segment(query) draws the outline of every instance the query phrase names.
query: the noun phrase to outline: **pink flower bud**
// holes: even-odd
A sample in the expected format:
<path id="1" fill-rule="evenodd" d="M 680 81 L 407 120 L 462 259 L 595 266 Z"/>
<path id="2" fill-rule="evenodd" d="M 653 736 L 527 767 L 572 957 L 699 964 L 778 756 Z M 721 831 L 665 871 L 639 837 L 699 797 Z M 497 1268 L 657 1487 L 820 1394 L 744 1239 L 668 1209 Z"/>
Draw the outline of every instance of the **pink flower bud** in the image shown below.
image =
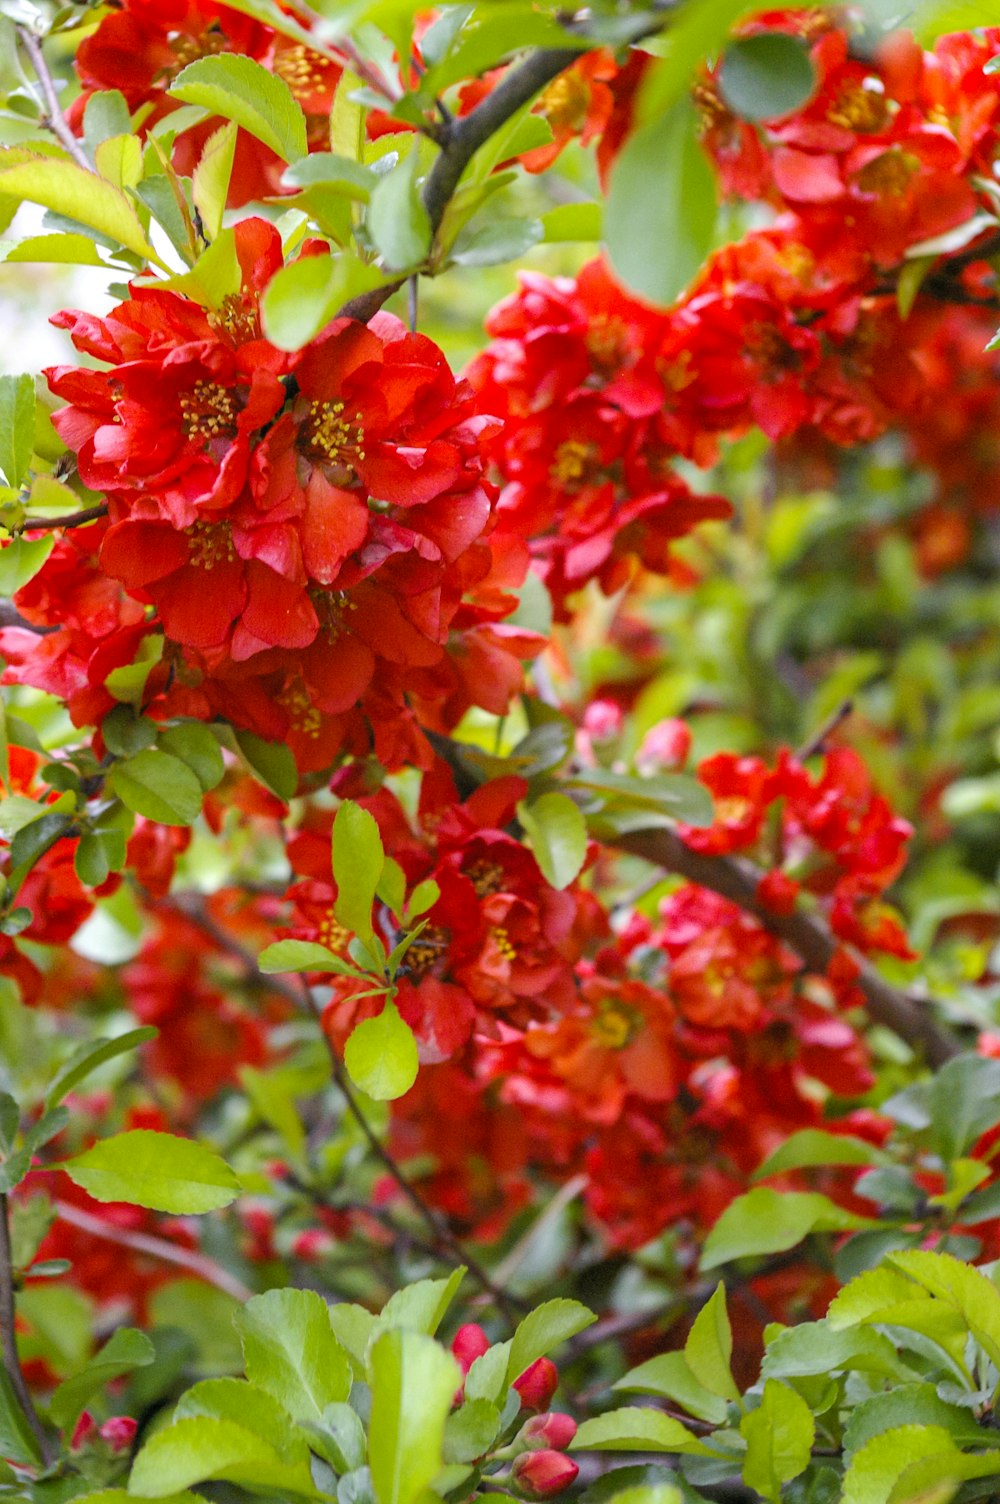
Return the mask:
<path id="1" fill-rule="evenodd" d="M 686 762 L 691 748 L 692 734 L 686 723 L 676 718 L 669 718 L 655 724 L 646 734 L 636 755 L 636 764 L 641 772 L 652 772 L 682 768 Z"/>
<path id="2" fill-rule="evenodd" d="M 593 741 L 604 742 L 614 739 L 620 734 L 623 724 L 623 713 L 621 707 L 612 700 L 600 699 L 589 704 L 584 714 L 582 724 L 585 731 Z"/>
<path id="3" fill-rule="evenodd" d="M 138 1423 L 136 1419 L 126 1416 L 119 1416 L 109 1419 L 100 1429 L 99 1434 L 109 1445 L 114 1452 L 123 1452 L 129 1449 L 137 1431 Z"/>
<path id="4" fill-rule="evenodd" d="M 89 1411 L 83 1410 L 74 1428 L 70 1443 L 71 1449 L 76 1450 L 86 1445 L 96 1430 L 96 1424 L 93 1417 Z"/>
<path id="5" fill-rule="evenodd" d="M 559 1452 L 550 1450 L 523 1453 L 515 1459 L 511 1471 L 511 1478 L 517 1485 L 524 1497 L 530 1500 L 543 1500 L 551 1498 L 562 1492 L 574 1482 L 580 1471 L 576 1463 Z"/>
<path id="6" fill-rule="evenodd" d="M 558 1387 L 559 1376 L 557 1367 L 549 1358 L 541 1357 L 528 1367 L 514 1382 L 513 1386 L 520 1396 L 522 1408 L 540 1412 L 547 1409 Z"/>
<path id="7" fill-rule="evenodd" d="M 520 1432 L 519 1441 L 530 1450 L 549 1449 L 564 1451 L 573 1439 L 577 1429 L 576 1422 L 568 1415 L 557 1412 L 547 1412 L 530 1418 Z"/>
<path id="8" fill-rule="evenodd" d="M 462 1369 L 463 1373 L 467 1374 L 474 1361 L 485 1353 L 491 1345 L 485 1331 L 477 1323 L 469 1323 L 459 1328 L 452 1341 L 451 1350 Z"/>

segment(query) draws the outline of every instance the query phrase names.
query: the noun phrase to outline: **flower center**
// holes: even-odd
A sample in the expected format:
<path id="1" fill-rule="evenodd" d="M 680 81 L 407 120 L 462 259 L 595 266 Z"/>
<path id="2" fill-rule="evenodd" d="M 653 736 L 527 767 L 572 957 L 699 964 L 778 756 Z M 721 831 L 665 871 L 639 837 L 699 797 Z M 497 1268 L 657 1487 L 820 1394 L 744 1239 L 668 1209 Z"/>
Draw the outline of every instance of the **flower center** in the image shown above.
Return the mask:
<path id="1" fill-rule="evenodd" d="M 620 1049 L 627 1045 L 634 1036 L 641 1022 L 641 1017 L 636 1011 L 617 999 L 605 999 L 600 1002 L 596 1015 L 591 1024 L 591 1031 L 599 1041 L 610 1049 Z"/>
<path id="2" fill-rule="evenodd" d="M 352 935 L 336 918 L 332 906 L 327 912 L 319 928 L 319 938 L 321 943 L 336 954 L 346 956 Z"/>
<path id="3" fill-rule="evenodd" d="M 321 461 L 331 464 L 341 462 L 348 455 L 363 462 L 366 452 L 361 446 L 364 441 L 364 429 L 360 426 L 361 412 L 354 413 L 354 422 L 344 417 L 345 405 L 343 401 L 311 402 L 305 430 L 306 450 Z"/>
<path id="4" fill-rule="evenodd" d="M 844 84 L 827 113 L 829 123 L 860 133 L 873 133 L 884 129 L 890 117 L 890 105 L 884 94 L 866 82 Z"/>
<path id="5" fill-rule="evenodd" d="M 240 297 L 235 294 L 227 294 L 216 312 L 209 315 L 210 322 L 216 327 L 223 329 L 237 344 L 257 339 L 259 335 L 259 327 L 256 311 L 246 307 Z"/>
<path id="6" fill-rule="evenodd" d="M 885 197 L 897 197 L 905 193 L 913 177 L 919 170 L 919 160 L 911 155 L 895 148 L 881 154 L 865 165 L 858 173 L 855 180 L 861 191 Z"/>
<path id="7" fill-rule="evenodd" d="M 590 101 L 590 90 L 587 81 L 577 72 L 571 69 L 556 78 L 544 91 L 540 100 L 540 111 L 554 128 L 562 127 L 580 131 L 585 123 Z"/>
<path id="8" fill-rule="evenodd" d="M 292 93 L 297 96 L 313 93 L 323 87 L 327 80 L 326 61 L 321 55 L 300 43 L 276 53 L 272 69 L 288 84 Z"/>
<path id="9" fill-rule="evenodd" d="M 189 550 L 189 564 L 196 568 L 210 570 L 220 563 L 234 562 L 236 555 L 230 525 L 223 521 L 217 522 L 199 521 L 188 530 Z"/>
<path id="10" fill-rule="evenodd" d="M 509 963 L 515 962 L 517 955 L 516 950 L 510 940 L 509 934 L 506 928 L 502 926 L 494 926 L 489 933 L 497 950 L 502 958 Z"/>
<path id="11" fill-rule="evenodd" d="M 599 448 L 594 444 L 574 439 L 565 441 L 558 446 L 549 473 L 552 480 L 557 484 L 567 489 L 578 488 L 584 484 L 599 458 Z"/>
<path id="12" fill-rule="evenodd" d="M 288 714 L 292 729 L 314 740 L 319 736 L 322 724 L 321 712 L 314 706 L 308 693 L 301 681 L 296 681 L 286 687 L 278 697 L 278 701 Z"/>
<path id="13" fill-rule="evenodd" d="M 499 864 L 484 859 L 473 864 L 467 871 L 466 875 L 471 881 L 477 896 L 481 898 L 503 891 L 505 879 L 503 868 Z"/>
<path id="14" fill-rule="evenodd" d="M 703 129 L 710 129 L 724 119 L 728 118 L 730 113 L 723 101 L 715 82 L 702 81 L 695 84 L 691 91 L 692 98 L 699 115 Z"/>
<path id="15" fill-rule="evenodd" d="M 407 951 L 404 963 L 412 979 L 418 980 L 427 974 L 447 948 L 449 938 L 447 933 L 443 928 L 436 926 L 428 926 L 411 945 Z"/>
<path id="16" fill-rule="evenodd" d="M 188 438 L 199 437 L 209 439 L 234 435 L 236 424 L 236 406 L 231 392 L 220 384 L 202 379 L 195 382 L 192 392 L 180 394 L 179 401 L 183 431 Z"/>

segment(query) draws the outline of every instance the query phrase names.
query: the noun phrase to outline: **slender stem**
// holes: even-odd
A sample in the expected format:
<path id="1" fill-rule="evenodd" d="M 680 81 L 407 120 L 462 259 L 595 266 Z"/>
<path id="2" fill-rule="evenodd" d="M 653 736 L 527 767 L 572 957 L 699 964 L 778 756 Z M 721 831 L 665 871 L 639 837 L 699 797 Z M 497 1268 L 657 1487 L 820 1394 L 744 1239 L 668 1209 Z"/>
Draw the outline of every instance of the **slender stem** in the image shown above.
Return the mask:
<path id="1" fill-rule="evenodd" d="M 854 701 L 849 698 L 843 701 L 794 754 L 800 763 L 824 751 L 828 739 L 852 713 L 854 709 Z"/>
<path id="2" fill-rule="evenodd" d="M 73 160 L 88 173 L 94 173 L 94 168 L 66 122 L 60 105 L 52 76 L 45 59 L 40 39 L 26 26 L 18 26 L 17 34 L 30 60 L 42 91 L 46 114 L 44 122 L 60 142 Z"/>
<path id="3" fill-rule="evenodd" d="M 230 1295 L 242 1304 L 248 1301 L 254 1293 L 244 1282 L 203 1254 L 177 1246 L 159 1237 L 114 1226 L 83 1209 L 57 1199 L 55 1206 L 57 1218 L 97 1238 L 188 1270 L 207 1283 Z"/>
<path id="4" fill-rule="evenodd" d="M 776 914 L 758 899 L 758 886 L 765 873 L 747 860 L 734 857 L 708 856 L 691 851 L 674 831 L 667 830 L 637 832 L 617 838 L 612 844 L 731 900 L 786 943 L 797 953 L 808 969 L 822 974 L 838 951 L 847 948 L 858 967 L 857 985 L 864 996 L 869 1016 L 923 1052 L 931 1066 L 940 1066 L 958 1052 L 958 1043 L 934 1021 L 929 1002 L 890 985 L 868 961 L 838 940 L 820 919 L 798 910 L 786 916 Z"/>
<path id="5" fill-rule="evenodd" d="M 13 1260 L 10 1233 L 8 1201 L 6 1194 L 0 1194 L 0 1342 L 2 1346 L 4 1367 L 30 1427 L 37 1441 L 43 1462 L 47 1465 L 51 1460 L 51 1449 L 49 1439 L 36 1410 L 22 1371 L 17 1352 Z"/>
<path id="6" fill-rule="evenodd" d="M 454 1235 L 405 1175 L 393 1156 L 368 1121 L 335 1048 L 322 1026 L 322 1011 L 310 989 L 304 984 L 299 988 L 277 976 L 265 976 L 261 973 L 255 956 L 236 941 L 206 913 L 197 895 L 176 895 L 169 902 L 195 923 L 226 952 L 242 962 L 249 978 L 275 991 L 316 1018 L 330 1060 L 333 1077 L 369 1146 L 430 1232 L 437 1247 L 446 1251 L 459 1264 L 466 1266 L 472 1276 L 493 1299 L 512 1327 L 516 1324 L 518 1307 L 522 1304 L 494 1282 L 488 1272 Z"/>
<path id="7" fill-rule="evenodd" d="M 27 518 L 20 528 L 20 532 L 50 531 L 80 527 L 106 516 L 108 512 L 107 503 L 101 503 L 77 512 L 53 518 Z"/>

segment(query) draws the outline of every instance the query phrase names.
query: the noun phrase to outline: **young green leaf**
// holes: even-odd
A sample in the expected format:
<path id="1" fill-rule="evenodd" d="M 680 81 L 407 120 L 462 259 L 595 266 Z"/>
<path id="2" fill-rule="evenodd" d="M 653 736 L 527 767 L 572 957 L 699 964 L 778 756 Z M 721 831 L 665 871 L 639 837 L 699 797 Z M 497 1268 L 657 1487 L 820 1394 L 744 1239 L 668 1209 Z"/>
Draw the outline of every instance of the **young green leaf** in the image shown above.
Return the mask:
<path id="1" fill-rule="evenodd" d="M 733 1341 L 726 1305 L 725 1285 L 720 1281 L 711 1297 L 697 1314 L 684 1347 L 684 1355 L 689 1368 L 697 1381 L 708 1390 L 724 1399 L 738 1401 L 741 1394 L 732 1377 L 731 1364 Z"/>
<path id="2" fill-rule="evenodd" d="M 518 815 L 530 840 L 533 854 L 546 881 L 559 890 L 566 888 L 578 876 L 586 857 L 587 843 L 586 823 L 579 807 L 565 793 L 547 792 L 529 803 L 522 801 L 518 806 Z"/>
<path id="3" fill-rule="evenodd" d="M 780 1504 L 784 1485 L 800 1475 L 809 1464 L 815 1433 L 815 1422 L 809 1406 L 795 1390 L 775 1379 L 766 1379 L 759 1407 L 742 1416 L 740 1431 L 748 1445 L 743 1465 L 743 1481 L 774 1504 Z"/>
<path id="4" fill-rule="evenodd" d="M 65 1431 L 72 1428 L 89 1399 L 107 1384 L 138 1367 L 152 1364 L 155 1354 L 153 1344 L 145 1334 L 137 1330 L 123 1327 L 115 1331 L 99 1352 L 92 1358 L 82 1370 L 65 1381 L 56 1388 L 49 1406 L 49 1412 L 54 1422 Z"/>
<path id="5" fill-rule="evenodd" d="M 305 116 L 288 85 L 278 73 L 270 71 L 249 57 L 226 54 L 202 57 L 191 63 L 176 77 L 168 93 L 184 103 L 201 106 L 210 113 L 235 122 L 269 147 L 286 163 L 306 155 L 308 147 Z"/>
<path id="6" fill-rule="evenodd" d="M 52 1108 L 64 1099 L 77 1085 L 102 1064 L 134 1049 L 158 1036 L 158 1030 L 151 1026 L 144 1026 L 127 1032 L 110 1039 L 99 1039 L 83 1043 L 61 1068 L 48 1087 L 45 1098 L 46 1108 Z"/>
<path id="7" fill-rule="evenodd" d="M 234 1173 L 216 1153 L 193 1141 L 154 1130 L 131 1130 L 97 1142 L 91 1148 L 60 1165 L 70 1178 L 97 1200 L 104 1202 L 125 1202 L 176 1215 L 202 1213 L 228 1205 L 238 1196 L 241 1187 Z"/>
<path id="8" fill-rule="evenodd" d="M 462 1373 L 455 1359 L 426 1334 L 390 1328 L 373 1343 L 369 1359 L 372 1402 L 369 1430 L 369 1463 L 377 1504 L 415 1504 L 442 1466 L 445 1425 Z"/>
<path id="9" fill-rule="evenodd" d="M 372 937 L 371 913 L 384 863 L 384 854 L 378 826 L 371 814 L 352 801 L 345 799 L 338 810 L 334 821 L 332 841 L 332 868 L 338 891 L 334 914 L 341 925 L 366 942 Z"/>
<path id="10" fill-rule="evenodd" d="M 583 1422 L 570 1445 L 570 1450 L 599 1450 L 677 1453 L 707 1456 L 714 1455 L 699 1439 L 680 1422 L 658 1410 L 650 1408 L 626 1407 Z"/>
<path id="11" fill-rule="evenodd" d="M 320 1422 L 328 1405 L 348 1400 L 352 1381 L 348 1356 L 334 1335 L 326 1302 L 314 1291 L 289 1288 L 272 1290 L 253 1298 L 236 1315 L 235 1320 L 243 1348 L 247 1375 L 251 1381 L 279 1401 L 295 1420 Z"/>
<path id="12" fill-rule="evenodd" d="M 405 1094 L 415 1082 L 419 1066 L 417 1046 L 411 1029 L 400 1016 L 394 1003 L 387 1001 L 381 1013 L 358 1024 L 348 1038 L 344 1052 L 344 1061 L 351 1078 L 359 1088 L 376 1101 L 392 1101 Z"/>
<path id="13" fill-rule="evenodd" d="M 588 1327 L 597 1319 L 594 1313 L 581 1303 L 571 1299 L 557 1298 L 544 1303 L 526 1315 L 518 1326 L 511 1345 L 506 1374 L 507 1384 L 511 1383 L 539 1358 L 546 1355 L 560 1344 Z"/>
<path id="14" fill-rule="evenodd" d="M 135 1460 L 129 1480 L 129 1496 L 144 1495 L 153 1499 L 164 1499 L 194 1484 L 210 1480 L 228 1481 L 279 1496 L 290 1493 L 312 1499 L 321 1497 L 313 1482 L 307 1459 L 290 1465 L 270 1441 L 234 1421 L 193 1415 L 159 1431 L 146 1443 Z"/>
<path id="15" fill-rule="evenodd" d="M 124 761 L 114 764 L 107 776 L 107 787 L 129 809 L 159 823 L 172 826 L 188 826 L 197 819 L 201 811 L 203 792 L 199 779 L 189 766 L 178 758 L 155 748 L 146 748 Z"/>

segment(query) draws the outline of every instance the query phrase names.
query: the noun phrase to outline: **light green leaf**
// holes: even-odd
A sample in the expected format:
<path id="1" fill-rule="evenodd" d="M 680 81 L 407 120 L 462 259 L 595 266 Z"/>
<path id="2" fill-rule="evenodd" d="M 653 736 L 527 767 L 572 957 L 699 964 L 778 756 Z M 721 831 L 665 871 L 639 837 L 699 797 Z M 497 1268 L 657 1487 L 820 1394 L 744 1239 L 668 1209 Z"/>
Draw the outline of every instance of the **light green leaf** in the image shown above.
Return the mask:
<path id="1" fill-rule="evenodd" d="M 995 1366 L 1000 1367 L 1000 1289 L 978 1269 L 947 1254 L 911 1250 L 887 1255 L 887 1261 L 893 1268 L 900 1270 L 933 1296 L 951 1305 L 960 1316 Z"/>
<path id="2" fill-rule="evenodd" d="M 102 177 L 118 189 L 134 188 L 141 180 L 143 174 L 142 147 L 137 137 L 129 134 L 109 138 L 98 145 L 95 152 L 95 164 Z"/>
<path id="3" fill-rule="evenodd" d="M 829 1374 L 844 1370 L 855 1370 L 874 1373 L 898 1379 L 907 1377 L 907 1370 L 887 1337 L 866 1327 L 849 1330 L 833 1330 L 827 1321 L 801 1323 L 781 1331 L 768 1342 L 761 1369 L 762 1377 L 791 1378 Z"/>
<path id="4" fill-rule="evenodd" d="M 921 1458 L 943 1453 L 960 1456 L 948 1432 L 940 1426 L 905 1425 L 883 1433 L 870 1441 L 854 1454 L 844 1477 L 841 1504 L 887 1504 L 896 1481 L 908 1466 Z"/>
<path id="5" fill-rule="evenodd" d="M 32 236 L 9 246 L 3 251 L 2 260 L 9 263 L 26 262 L 40 264 L 51 263 L 80 264 L 98 266 L 106 265 L 92 239 L 80 233 L 55 233 Z"/>
<path id="6" fill-rule="evenodd" d="M 142 1044 L 156 1037 L 159 1031 L 153 1026 L 144 1026 L 124 1033 L 109 1039 L 99 1039 L 81 1044 L 52 1080 L 45 1095 L 45 1106 L 50 1109 L 58 1104 L 84 1079 L 100 1066 L 110 1060 L 136 1049 Z"/>
<path id="7" fill-rule="evenodd" d="M 614 1384 L 613 1389 L 629 1393 L 649 1394 L 673 1400 L 692 1415 L 719 1426 L 726 1420 L 727 1404 L 718 1394 L 708 1391 L 695 1377 L 681 1351 L 661 1354 L 632 1370 Z"/>
<path id="8" fill-rule="evenodd" d="M 458 1267 L 446 1278 L 421 1280 L 396 1291 L 385 1304 L 379 1318 L 379 1326 L 418 1331 L 433 1337 L 452 1303 L 466 1272 L 465 1267 Z"/>
<path id="9" fill-rule="evenodd" d="M 0 1456 L 12 1461 L 35 1466 L 41 1461 L 38 1443 L 25 1416 L 6 1369 L 0 1365 Z"/>
<path id="10" fill-rule="evenodd" d="M 294 352 L 313 339 L 338 313 L 349 300 L 382 284 L 384 279 L 378 269 L 363 262 L 350 252 L 343 251 L 334 256 L 311 255 L 293 262 L 281 269 L 269 282 L 261 301 L 261 314 L 264 330 L 269 340 L 283 350 Z"/>
<path id="11" fill-rule="evenodd" d="M 574 242 L 598 242 L 602 237 L 603 215 L 603 204 L 589 201 L 560 205 L 544 213 L 541 218 L 545 243 Z"/>
<path id="12" fill-rule="evenodd" d="M 744 1415 L 739 1430 L 748 1444 L 742 1472 L 744 1482 L 766 1498 L 778 1504 L 782 1496 L 782 1487 L 803 1472 L 811 1460 L 811 1450 L 815 1435 L 815 1423 L 808 1405 L 795 1390 L 773 1378 L 765 1381 L 760 1407 Z"/>
<path id="13" fill-rule="evenodd" d="M 266 1494 L 292 1493 L 312 1498 L 321 1497 L 312 1481 L 308 1461 L 290 1465 L 267 1439 L 233 1421 L 192 1415 L 154 1434 L 137 1456 L 129 1480 L 129 1495 L 162 1499 L 185 1489 L 190 1485 L 211 1479 L 226 1480 Z"/>
<path id="14" fill-rule="evenodd" d="M 384 853 L 378 826 L 371 814 L 352 801 L 345 799 L 338 810 L 334 822 L 332 840 L 332 868 L 338 891 L 334 915 L 345 928 L 365 941 L 372 936 L 371 912 L 384 863 Z"/>
<path id="15" fill-rule="evenodd" d="M 210 240 L 214 240 L 221 232 L 235 153 L 238 127 L 234 120 L 230 120 L 211 135 L 205 143 L 192 176 L 192 198 L 206 236 Z"/>
<path id="16" fill-rule="evenodd" d="M 11 488 L 17 489 L 25 479 L 32 456 L 34 436 L 35 390 L 33 377 L 27 374 L 17 375 L 0 375 L 0 473 Z"/>
<path id="17" fill-rule="evenodd" d="M 164 264 L 150 245 L 134 208 L 122 191 L 103 179 L 72 162 L 38 155 L 9 166 L 0 165 L 0 196 L 7 196 L 41 205 L 94 230 L 146 260 L 163 268 Z"/>
<path id="18" fill-rule="evenodd" d="M 297 1421 L 319 1421 L 328 1405 L 348 1400 L 352 1379 L 348 1356 L 334 1335 L 326 1302 L 314 1291 L 287 1288 L 272 1290 L 253 1298 L 236 1314 L 235 1321 L 242 1343 L 247 1375 L 254 1383 L 278 1400 Z"/>
<path id="19" fill-rule="evenodd" d="M 43 537 L 31 540 L 22 537 L 14 538 L 0 549 L 0 596 L 9 599 L 19 589 L 36 575 L 48 558 L 54 546 L 55 534 L 49 533 Z"/>
<path id="20" fill-rule="evenodd" d="M 286 82 L 249 57 L 227 54 L 203 57 L 190 64 L 177 76 L 168 92 L 170 96 L 188 104 L 201 106 L 210 113 L 235 122 L 269 147 L 286 163 L 306 155 L 308 147 L 305 116 Z"/>
<path id="21" fill-rule="evenodd" d="M 188 826 L 200 816 L 202 802 L 202 787 L 196 775 L 186 763 L 163 751 L 147 747 L 126 760 L 114 764 L 107 775 L 107 787 L 129 809 L 159 823 L 172 826 Z"/>
<path id="22" fill-rule="evenodd" d="M 414 150 L 407 158 L 382 177 L 372 192 L 366 218 L 366 225 L 372 241 L 389 271 L 401 272 L 420 265 L 427 258 L 431 242 L 431 225 L 417 188 L 418 153 Z"/>
<path id="23" fill-rule="evenodd" d="M 892 1163 L 891 1158 L 873 1145 L 857 1137 L 827 1132 L 819 1129 L 804 1129 L 790 1135 L 754 1172 L 753 1180 L 760 1180 L 787 1171 L 805 1167 L 832 1165 L 887 1165 Z"/>
<path id="24" fill-rule="evenodd" d="M 394 1003 L 387 1001 L 381 1013 L 358 1024 L 348 1038 L 344 1051 L 344 1062 L 352 1079 L 368 1096 L 377 1101 L 395 1100 L 406 1093 L 416 1080 L 419 1066 L 417 1046 L 412 1030 L 400 1016 Z"/>
<path id="25" fill-rule="evenodd" d="M 583 1422 L 570 1445 L 570 1450 L 643 1451 L 690 1454 L 707 1456 L 714 1455 L 699 1439 L 680 1422 L 658 1410 L 650 1408 L 626 1407 Z"/>
<path id="26" fill-rule="evenodd" d="M 729 44 L 724 52 L 718 75 L 718 87 L 724 102 L 736 116 L 749 121 L 780 119 L 803 106 L 816 88 L 815 72 L 805 45 L 787 33 L 773 32 L 739 38 Z"/>
<path id="27" fill-rule="evenodd" d="M 572 1299 L 558 1298 L 544 1303 L 526 1315 L 518 1326 L 513 1339 L 507 1365 L 506 1380 L 509 1385 L 539 1358 L 546 1355 L 562 1343 L 591 1325 L 598 1318 L 585 1305 Z"/>
<path id="28" fill-rule="evenodd" d="M 820 1193 L 800 1192 L 780 1193 L 766 1187 L 758 1187 L 733 1201 L 725 1210 L 708 1235 L 702 1252 L 701 1269 L 710 1269 L 733 1259 L 782 1251 L 794 1247 L 812 1232 L 874 1226 L 873 1222 L 846 1212 Z"/>
<path id="29" fill-rule="evenodd" d="M 661 814 L 673 821 L 681 821 L 692 826 L 707 827 L 713 823 L 714 815 L 712 800 L 706 788 L 695 777 L 685 774 L 660 774 L 648 777 L 616 773 L 599 769 L 589 769 L 566 780 L 568 786 L 597 793 L 603 797 L 606 809 L 627 808 Z"/>
<path id="30" fill-rule="evenodd" d="M 665 115 L 653 119 L 632 133 L 613 167 L 604 218 L 605 240 L 614 270 L 632 291 L 656 304 L 669 305 L 678 297 L 701 267 L 712 245 L 716 219 L 716 184 L 698 139 L 694 112 L 688 100 L 681 100 Z"/>
<path id="31" fill-rule="evenodd" d="M 216 1153 L 190 1140 L 151 1130 L 131 1130 L 103 1140 L 60 1166 L 75 1183 L 101 1202 L 124 1202 L 178 1215 L 201 1213 L 228 1205 L 238 1196 L 241 1187 L 234 1173 Z"/>
<path id="32" fill-rule="evenodd" d="M 103 1347 L 82 1370 L 58 1386 L 49 1405 L 49 1412 L 54 1422 L 65 1431 L 72 1428 L 89 1399 L 111 1381 L 141 1366 L 146 1366 L 153 1362 L 155 1350 L 149 1338 L 140 1331 L 124 1327 L 117 1329 Z"/>
<path id="33" fill-rule="evenodd" d="M 965 1053 L 947 1061 L 936 1074 L 932 1082 L 930 1098 L 933 1146 L 945 1161 L 956 1159 L 973 1146 L 979 1137 L 1000 1122 L 1000 1061 Z"/>
<path id="34" fill-rule="evenodd" d="M 962 1482 L 1000 1474 L 1000 1453 L 974 1454 L 963 1453 L 954 1448 L 930 1454 L 910 1463 L 898 1476 L 889 1496 L 888 1504 L 944 1504 L 953 1497 Z M 995 1497 L 995 1489 L 990 1496 Z"/>
<path id="35" fill-rule="evenodd" d="M 328 971 L 343 975 L 363 977 L 367 974 L 351 966 L 327 948 L 315 942 L 292 940 L 283 940 L 268 946 L 259 957 L 259 969 L 266 973 L 313 971 L 323 972 Z"/>
<path id="36" fill-rule="evenodd" d="M 726 1293 L 724 1284 L 720 1281 L 711 1297 L 697 1314 L 685 1344 L 684 1355 L 688 1366 L 697 1381 L 708 1390 L 724 1399 L 738 1400 L 741 1394 L 731 1374 L 732 1334 L 726 1306 Z"/>
<path id="37" fill-rule="evenodd" d="M 430 1337 L 419 1333 L 395 1329 L 384 1332 L 374 1343 L 370 1352 L 371 1416 L 369 1427 L 369 1462 L 377 1504 L 415 1504 L 443 1464 L 443 1442 L 445 1423 L 463 1374 L 454 1358 Z"/>
<path id="38" fill-rule="evenodd" d="M 586 823 L 580 808 L 566 794 L 548 791 L 530 803 L 523 801 L 518 805 L 518 815 L 530 840 L 532 852 L 545 879 L 556 889 L 565 889 L 579 875 L 586 857 L 587 845 Z"/>

